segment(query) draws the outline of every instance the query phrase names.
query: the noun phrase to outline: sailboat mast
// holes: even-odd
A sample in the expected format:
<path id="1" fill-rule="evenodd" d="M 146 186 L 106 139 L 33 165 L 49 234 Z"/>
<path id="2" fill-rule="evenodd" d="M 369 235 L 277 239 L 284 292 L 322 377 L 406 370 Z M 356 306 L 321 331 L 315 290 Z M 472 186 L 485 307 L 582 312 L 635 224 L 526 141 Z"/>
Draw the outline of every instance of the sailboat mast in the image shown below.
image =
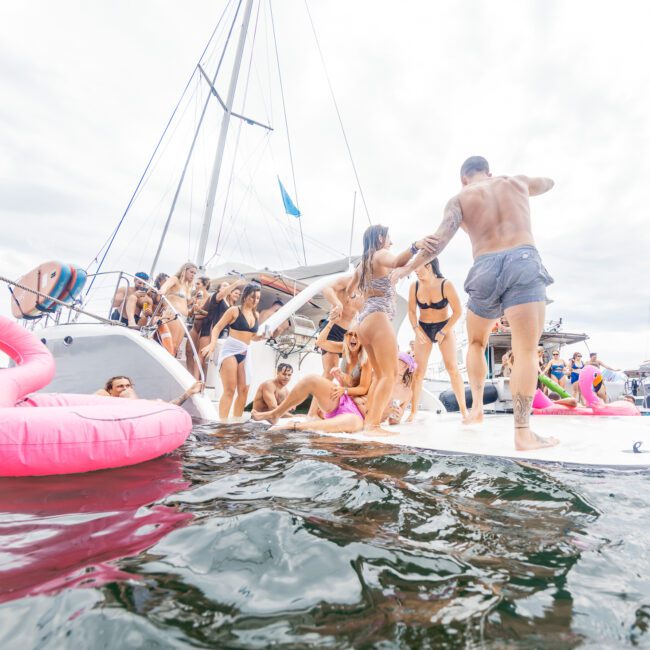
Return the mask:
<path id="1" fill-rule="evenodd" d="M 200 269 L 204 268 L 206 250 L 214 208 L 216 194 L 225 147 L 229 125 L 246 39 L 253 4 L 253 0 L 247 0 L 244 12 L 239 40 L 236 53 L 222 120 L 218 144 L 211 176 L 198 250 L 197 263 Z"/>

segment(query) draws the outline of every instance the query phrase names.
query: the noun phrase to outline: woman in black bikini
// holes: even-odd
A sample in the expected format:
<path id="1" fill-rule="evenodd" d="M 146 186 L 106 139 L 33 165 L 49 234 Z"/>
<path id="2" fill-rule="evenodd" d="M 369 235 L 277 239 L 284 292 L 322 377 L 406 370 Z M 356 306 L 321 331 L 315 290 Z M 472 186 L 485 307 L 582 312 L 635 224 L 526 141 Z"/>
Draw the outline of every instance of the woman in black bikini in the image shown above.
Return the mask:
<path id="1" fill-rule="evenodd" d="M 252 379 L 252 369 L 249 348 L 251 341 L 264 338 L 257 335 L 259 324 L 259 314 L 256 309 L 262 292 L 258 283 L 249 283 L 243 289 L 240 306 L 229 307 L 212 329 L 210 343 L 201 349 L 201 355 L 205 357 L 213 356 L 220 334 L 227 326 L 229 333 L 220 350 L 217 363 L 223 387 L 223 393 L 219 402 L 219 414 L 222 422 L 228 419 L 235 392 L 237 393 L 232 416 L 237 418 L 241 417 L 247 400 L 250 383 Z"/>
<path id="2" fill-rule="evenodd" d="M 416 273 L 418 280 L 411 285 L 409 295 L 409 318 L 415 333 L 415 358 L 417 365 L 414 377 L 410 421 L 414 419 L 417 410 L 423 382 L 432 348 L 434 343 L 438 343 L 463 419 L 467 416 L 464 385 L 457 363 L 457 350 L 453 327 L 463 313 L 461 303 L 453 284 L 441 275 L 438 259 L 434 258 L 431 262 L 417 269 Z"/>

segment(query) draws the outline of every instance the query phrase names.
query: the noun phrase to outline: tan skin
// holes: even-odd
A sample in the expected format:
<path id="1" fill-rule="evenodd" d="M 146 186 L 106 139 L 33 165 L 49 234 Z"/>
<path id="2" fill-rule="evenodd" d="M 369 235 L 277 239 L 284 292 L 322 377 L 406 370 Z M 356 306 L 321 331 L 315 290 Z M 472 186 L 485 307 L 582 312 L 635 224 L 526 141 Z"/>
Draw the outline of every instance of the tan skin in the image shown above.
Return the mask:
<path id="1" fill-rule="evenodd" d="M 153 313 L 153 300 L 149 297 L 147 284 L 138 278 L 134 278 L 134 286 L 129 288 L 121 287 L 116 291 L 111 309 L 123 309 L 123 314 L 127 317 L 129 327 L 135 328 L 144 323 Z M 139 316 L 136 321 L 136 314 Z"/>
<path id="2" fill-rule="evenodd" d="M 225 299 L 232 307 L 238 302 L 241 295 L 241 285 L 245 283 L 239 280 L 229 284 L 226 282 L 220 284 L 217 293 L 216 300 L 221 300 Z M 198 344 L 195 345 L 201 359 L 204 376 L 206 375 L 209 357 L 203 356 L 200 351 L 205 347 L 210 344 L 211 336 L 200 336 L 200 330 L 199 333 Z M 195 376 L 198 380 L 198 369 L 195 369 Z"/>
<path id="3" fill-rule="evenodd" d="M 129 399 L 139 399 L 128 377 L 119 377 L 114 379 L 109 390 L 103 388 L 95 392 L 96 395 Z M 180 406 L 192 395 L 196 394 L 202 391 L 204 386 L 202 382 L 195 382 L 191 387 L 177 398 L 168 403 Z"/>
<path id="4" fill-rule="evenodd" d="M 398 349 L 396 336 L 388 316 L 382 312 L 376 312 L 368 315 L 358 326 L 359 337 L 367 353 L 374 372 L 374 379 L 368 399 L 368 412 L 363 428 L 373 435 L 393 435 L 397 433 L 381 429 L 382 415 L 391 395 L 396 370 Z M 396 255 L 390 252 L 389 248 L 393 244 L 387 234 L 380 242 L 382 248 L 372 254 L 371 265 L 372 279 L 378 279 L 390 275 L 392 271 L 404 266 L 413 257 L 410 249 Z M 359 265 L 356 270 L 346 292 L 351 295 L 356 293 L 359 285 L 361 269 Z M 422 242 L 416 242 L 417 248 L 424 248 Z M 365 298 L 371 297 L 372 293 L 366 293 Z"/>
<path id="5" fill-rule="evenodd" d="M 347 293 L 347 287 L 352 277 L 348 276 L 337 279 L 332 285 L 323 289 L 323 295 L 332 307 L 329 316 L 329 320 L 331 324 L 336 324 L 345 330 L 349 330 L 363 304 L 362 297 L 354 294 L 352 296 Z M 326 352 L 322 355 L 323 375 L 328 378 L 331 370 L 339 365 L 338 354 L 327 351 L 327 348 L 317 344 L 317 345 Z"/>
<path id="6" fill-rule="evenodd" d="M 209 289 L 209 281 L 201 280 L 197 280 L 194 296 L 193 306 L 191 307 L 190 314 L 194 316 L 194 321 L 193 326 L 190 330 L 190 337 L 195 349 L 198 351 L 199 347 L 199 335 L 201 323 L 207 312 L 203 309 L 205 305 L 210 298 Z M 188 372 L 198 379 L 200 375 L 197 364 L 195 363 L 192 345 L 188 339 L 186 346 L 186 365 Z"/>
<path id="7" fill-rule="evenodd" d="M 182 270 L 179 278 L 174 275 L 168 278 L 161 287 L 160 292 L 181 316 L 187 317 L 192 303 L 190 299 L 193 284 L 197 271 L 197 267 L 193 265 L 188 265 Z M 174 319 L 167 322 L 172 336 L 172 340 L 175 356 L 185 334 L 185 330 L 182 324 L 178 320 Z M 173 312 L 169 310 L 167 316 L 169 319 L 173 318 Z M 175 294 L 182 292 L 186 295 L 185 299 Z"/>
<path id="8" fill-rule="evenodd" d="M 553 350 L 551 356 L 551 358 L 544 368 L 542 373 L 552 377 L 550 378 L 563 388 L 567 387 L 566 386 L 566 379 L 564 375 L 564 369 L 566 366 L 566 362 L 560 358 L 559 350 Z M 562 378 L 559 379 L 550 373 L 552 364 L 562 364 L 563 368 L 561 370 L 563 374 Z"/>
<path id="9" fill-rule="evenodd" d="M 246 377 L 244 363 L 238 363 L 234 356 L 225 359 L 221 365 L 220 372 L 223 388 L 223 393 L 219 403 L 219 415 L 222 420 L 227 420 L 236 393 L 237 397 L 234 403 L 233 413 L 234 417 L 241 417 L 247 401 L 249 386 L 246 382 Z M 221 331 L 235 322 L 239 314 L 239 307 L 233 306 L 227 310 L 212 330 L 210 343 L 201 349 L 200 353 L 203 358 L 210 358 L 214 353 Z M 259 317 L 256 309 L 260 299 L 261 291 L 255 291 L 248 295 L 241 308 L 241 312 L 249 325 L 253 326 L 255 319 Z M 262 340 L 263 337 L 251 332 L 231 330 L 229 336 L 248 345 L 254 340 Z"/>
<path id="10" fill-rule="evenodd" d="M 462 314 L 462 307 L 460 299 L 452 283 L 447 280 L 444 284 L 445 296 L 450 304 L 442 309 L 419 309 L 416 300 L 416 282 L 411 285 L 409 293 L 409 318 L 416 337 L 414 346 L 415 358 L 417 366 L 413 379 L 413 396 L 410 415 L 408 421 L 412 421 L 416 416 L 424 378 L 433 346 L 429 337 L 419 324 L 419 321 L 430 323 L 448 321 L 441 331 L 436 334 L 436 342 L 439 346 L 454 393 L 460 408 L 462 419 L 468 416 L 465 400 L 465 390 L 463 380 L 457 365 L 457 349 L 453 328 Z M 438 302 L 442 299 L 442 284 L 444 279 L 436 277 L 429 264 L 416 269 L 419 285 L 417 297 L 421 303 L 428 304 Z"/>
<path id="11" fill-rule="evenodd" d="M 253 401 L 253 410 L 266 411 L 274 409 L 287 397 L 288 393 L 287 387 L 293 375 L 293 370 L 285 367 L 277 371 L 276 377 L 260 384 Z"/>
<path id="12" fill-rule="evenodd" d="M 530 215 L 529 198 L 549 191 L 555 183 L 549 178 L 533 178 L 521 175 L 492 177 L 491 172 L 482 171 L 461 177 L 462 190 L 447 203 L 442 222 L 433 236 L 434 245 L 427 244 L 427 252 L 421 252 L 410 264 L 395 275 L 396 281 L 441 252 L 461 227 L 469 236 L 474 257 L 525 245 L 534 245 Z M 516 450 L 528 450 L 552 446 L 559 443 L 555 437 L 543 438 L 530 430 L 529 421 L 533 396 L 536 387 L 538 372 L 536 349 L 544 325 L 545 302 L 535 302 L 513 306 L 504 311 L 512 332 L 512 344 L 515 361 L 510 380 L 510 385 L 513 396 L 515 446 Z M 469 345 L 467 359 L 467 367 L 473 398 L 473 407 L 465 423 L 471 424 L 483 422 L 482 396 L 487 368 L 484 352 L 495 320 L 482 318 L 469 310 L 467 320 Z"/>
<path id="13" fill-rule="evenodd" d="M 413 400 L 413 383 L 407 386 L 404 382 L 404 376 L 408 366 L 404 361 L 398 359 L 395 379 L 391 398 L 382 415 L 382 421 L 387 421 L 392 425 L 399 424 L 402 418 L 407 405 Z"/>
<path id="14" fill-rule="evenodd" d="M 355 384 L 343 372 L 338 377 L 340 385 L 335 384 L 332 380 L 318 375 L 310 375 L 300 380 L 281 404 L 277 408 L 264 412 L 253 410 L 251 415 L 253 420 L 267 420 L 274 423 L 288 411 L 301 403 L 311 395 L 322 413 L 328 413 L 336 409 L 342 396 L 345 392 L 356 400 L 366 396 L 370 388 L 372 377 L 372 370 L 369 362 L 362 364 L 359 382 Z M 356 414 L 341 414 L 332 418 L 293 424 L 294 430 L 311 430 L 329 432 L 355 432 L 363 429 L 363 419 Z M 355 365 L 361 354 L 362 349 L 355 332 L 346 334 L 346 343 L 350 354 L 351 365 Z"/>

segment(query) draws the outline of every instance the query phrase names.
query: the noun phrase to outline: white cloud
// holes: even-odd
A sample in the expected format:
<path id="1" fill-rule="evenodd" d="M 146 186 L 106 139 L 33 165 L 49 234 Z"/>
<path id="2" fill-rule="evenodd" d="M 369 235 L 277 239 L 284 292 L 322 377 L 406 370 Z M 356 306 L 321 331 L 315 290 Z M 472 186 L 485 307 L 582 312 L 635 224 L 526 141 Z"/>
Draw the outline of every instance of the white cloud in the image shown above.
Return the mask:
<path id="1" fill-rule="evenodd" d="M 564 316 L 567 327 L 587 331 L 611 365 L 635 365 L 648 351 L 648 235 L 645 193 L 650 164 L 648 8 L 643 3 L 519 0 L 494 3 L 466 0 L 450 3 L 329 0 L 309 3 L 372 217 L 391 226 L 397 247 L 436 227 L 445 202 L 458 188 L 458 167 L 464 158 L 477 152 L 489 158 L 495 172 L 551 175 L 557 182 L 552 192 L 533 201 L 533 217 L 539 248 L 555 280 L 549 316 Z M 202 1 L 184 5 L 164 0 L 39 2 L 7 4 L 0 27 L 0 73 L 3 101 L 0 111 L 0 218 L 3 228 L 3 269 L 14 276 L 40 260 L 56 257 L 84 264 L 91 260 L 120 217 L 160 133 L 225 2 Z M 274 3 L 299 200 L 310 263 L 348 250 L 354 179 L 303 3 Z M 276 65 L 255 57 L 246 113 L 261 121 L 271 120 L 277 131 L 269 138 L 257 127 L 243 126 L 231 201 L 221 233 L 226 242 L 224 257 L 276 268 L 295 265 L 299 250 L 297 223 L 281 213 L 276 175 L 294 192 L 277 86 L 270 96 L 267 90 Z M 189 128 L 184 122 L 177 130 L 118 238 L 109 266 L 133 269 L 149 265 L 188 146 Z M 201 137 L 161 261 L 168 271 L 194 255 L 220 114 L 213 105 L 206 134 Z M 443 255 L 442 266 L 459 289 L 471 261 L 468 242 L 460 234 Z M 274 52 L 266 2 L 260 12 L 256 56 Z M 199 110 L 206 86 L 193 84 L 194 97 L 181 107 L 190 118 Z M 358 196 L 354 251 L 359 252 L 361 232 L 367 222 Z M 213 251 L 224 205 L 218 204 L 208 251 Z M 227 75 L 220 75 L 217 85 L 225 96 Z M 215 48 L 207 57 L 213 65 L 219 53 Z M 224 173 L 229 176 L 231 158 L 227 156 Z"/>

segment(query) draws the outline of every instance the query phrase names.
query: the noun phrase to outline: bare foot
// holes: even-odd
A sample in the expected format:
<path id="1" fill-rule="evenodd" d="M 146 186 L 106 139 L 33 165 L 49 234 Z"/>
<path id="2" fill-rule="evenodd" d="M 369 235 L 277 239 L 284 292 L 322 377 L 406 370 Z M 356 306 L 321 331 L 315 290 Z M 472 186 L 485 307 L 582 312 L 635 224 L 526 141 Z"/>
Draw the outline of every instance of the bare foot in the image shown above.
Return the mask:
<path id="1" fill-rule="evenodd" d="M 380 427 L 379 425 L 366 425 L 363 431 L 363 435 L 368 436 L 393 436 L 398 434 L 400 432 L 394 431 L 389 431 Z"/>
<path id="2" fill-rule="evenodd" d="M 278 423 L 279 417 L 275 417 L 271 416 L 272 411 L 268 411 L 264 412 L 253 409 L 251 412 L 251 420 L 256 421 L 266 420 L 274 424 Z"/>
<path id="3" fill-rule="evenodd" d="M 483 421 L 483 417 L 484 415 L 481 407 L 480 411 L 475 411 L 472 409 L 466 416 L 462 418 L 462 423 L 467 425 L 476 424 L 481 424 Z"/>
<path id="4" fill-rule="evenodd" d="M 547 437 L 543 437 L 526 428 L 527 429 L 519 429 L 515 430 L 515 449 L 521 451 L 532 450 L 556 446 L 560 441 L 556 438 L 551 436 Z"/>
<path id="5" fill-rule="evenodd" d="M 413 422 L 415 418 L 415 414 L 411 413 L 407 419 L 406 418 L 406 423 L 411 423 Z"/>

